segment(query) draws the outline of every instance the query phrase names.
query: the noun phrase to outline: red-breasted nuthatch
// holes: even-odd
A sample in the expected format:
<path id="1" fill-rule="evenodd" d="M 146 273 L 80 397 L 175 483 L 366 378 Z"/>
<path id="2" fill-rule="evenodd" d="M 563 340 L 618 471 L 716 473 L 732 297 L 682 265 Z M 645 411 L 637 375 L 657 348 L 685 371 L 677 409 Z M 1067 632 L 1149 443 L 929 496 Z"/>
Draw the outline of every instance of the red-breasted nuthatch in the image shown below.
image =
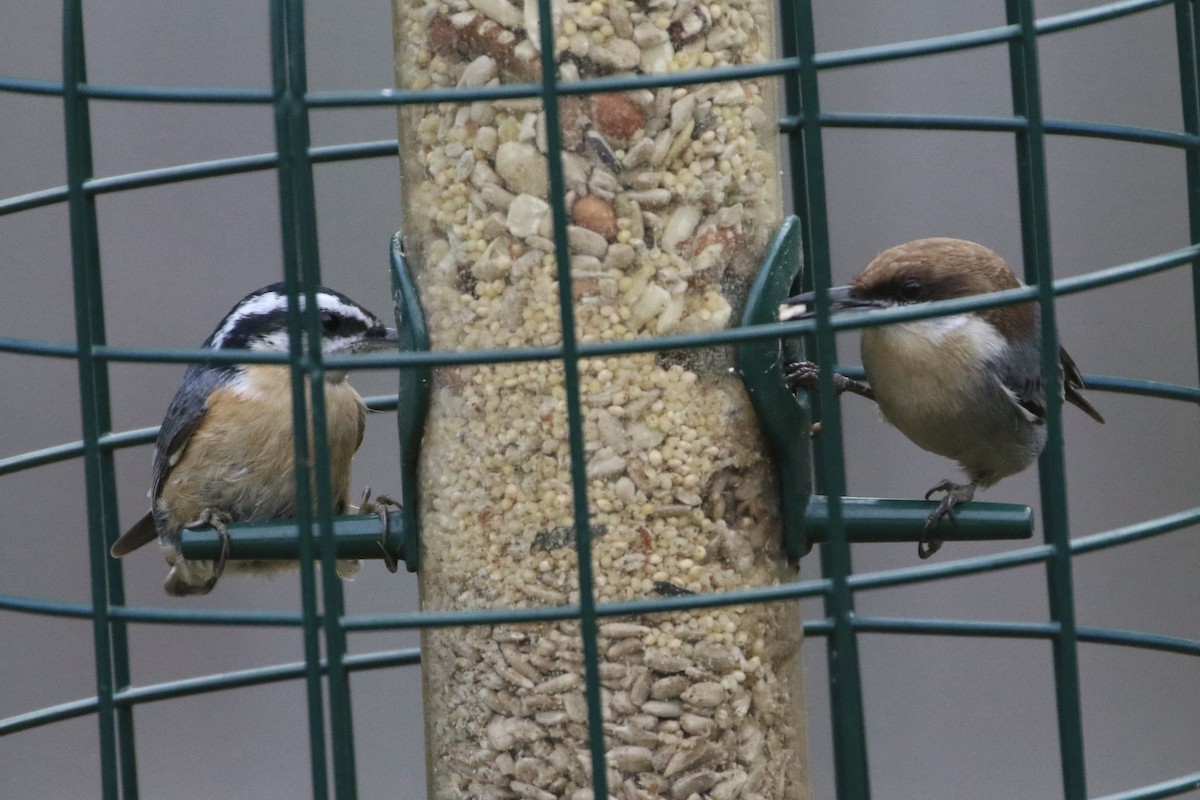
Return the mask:
<path id="1" fill-rule="evenodd" d="M 870 388 L 857 387 L 858 393 L 875 398 L 885 418 L 922 449 L 959 461 L 970 481 L 963 485 L 944 480 L 926 493 L 926 499 L 939 492 L 945 493 L 938 507 L 928 517 L 918 554 L 925 559 L 942 545 L 930 535 L 939 521 L 958 505 L 972 500 L 974 493 L 1032 465 L 1047 442 L 1044 426 L 1045 395 L 1040 366 L 1040 313 L 1033 302 L 984 310 L 868 328 L 862 330 L 861 357 Z M 828 291 L 832 308 L 887 308 L 1002 291 L 1023 285 L 1000 256 L 977 243 L 951 238 L 928 238 L 899 245 L 879 254 L 851 284 Z M 1083 381 L 1074 361 L 1060 348 L 1060 395 L 1103 424 L 1104 418 L 1081 393 Z M 789 298 L 780 309 L 781 321 L 810 315 L 815 296 L 809 293 Z M 815 368 L 807 362 L 788 366 L 791 387 L 815 385 Z M 838 391 L 856 387 L 838 375 Z"/>
<path id="2" fill-rule="evenodd" d="M 158 433 L 152 471 L 151 510 L 112 544 L 111 554 L 118 558 L 157 538 L 171 569 L 164 584 L 167 593 L 178 596 L 210 592 L 224 569 L 228 546 L 227 522 L 289 518 L 295 515 L 295 491 L 291 372 L 286 365 L 192 365 L 187 369 Z M 231 310 L 203 344 L 204 348 L 288 353 L 287 300 L 283 283 L 275 283 L 248 295 Z M 330 483 L 336 514 L 346 512 L 352 457 L 363 438 L 366 406 L 344 371 L 326 370 L 324 384 Z M 323 287 L 315 292 L 322 326 L 322 352 L 329 356 L 396 348 L 397 332 L 347 296 Z M 216 561 L 185 561 L 180 551 L 182 529 L 213 524 L 226 544 L 221 558 Z M 282 562 L 230 561 L 231 571 L 263 572 L 280 568 Z M 356 563 L 339 564 L 339 574 L 354 574 Z"/>

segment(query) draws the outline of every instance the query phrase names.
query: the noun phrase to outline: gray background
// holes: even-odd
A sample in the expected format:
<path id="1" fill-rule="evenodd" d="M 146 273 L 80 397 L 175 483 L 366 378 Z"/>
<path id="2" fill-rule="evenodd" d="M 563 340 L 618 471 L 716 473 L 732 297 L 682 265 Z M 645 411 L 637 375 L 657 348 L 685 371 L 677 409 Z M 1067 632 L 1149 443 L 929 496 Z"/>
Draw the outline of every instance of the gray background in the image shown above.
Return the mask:
<path id="1" fill-rule="evenodd" d="M 861 644 L 872 786 L 876 797 L 1053 798 L 1061 793 L 1049 646 L 1045 642 L 866 635 Z M 109 337 L 114 344 L 195 347 L 236 298 L 282 274 L 274 173 L 262 172 L 102 197 L 98 203 Z M 1020 238 L 1012 139 L 1002 134 L 828 130 L 825 139 L 835 280 L 847 280 L 879 250 L 922 235 L 973 238 L 1003 253 L 1019 272 Z M 144 798 L 296 798 L 310 793 L 303 686 L 294 682 L 147 705 L 136 713 L 140 778 Z M 1187 244 L 1183 157 L 1177 150 L 1054 137 L 1048 147 L 1055 274 L 1074 275 Z M 1073 533 L 1082 536 L 1195 505 L 1200 443 L 1195 409 L 1178 403 L 1093 393 L 1109 424 L 1101 428 L 1069 408 L 1066 415 L 1068 495 Z M 1178 656 L 1086 645 L 1080 651 L 1089 790 L 1098 796 L 1200 769 L 1200 698 L 1197 663 Z M 93 83 L 267 87 L 269 71 L 266 4 L 103 1 L 86 4 L 89 73 Z M 1171 10 L 1041 39 L 1045 115 L 1175 129 L 1181 126 Z M 1059 304 L 1061 337 L 1085 371 L 1196 385 L 1197 360 L 1188 275 L 1178 271 L 1065 299 Z M 82 466 L 71 462 L 0 478 L 0 593 L 89 601 Z M 1199 638 L 1200 594 L 1193 573 L 1200 554 L 1194 531 L 1075 560 L 1079 622 Z M 92 104 L 97 176 L 273 150 L 270 108 L 97 103 Z M 316 167 L 323 279 L 380 312 L 387 312 L 386 244 L 398 223 L 399 181 L 393 158 Z M 825 110 L 1009 114 L 1007 51 L 995 48 L 827 73 L 820 86 Z M 0 334 L 68 341 L 74 337 L 66 208 L 60 205 L 0 218 Z M 89 623 L 0 613 L 0 717 L 95 694 Z M 353 686 L 362 797 L 418 797 L 423 778 L 419 673 L 404 669 L 356 675 Z M 131 638 L 137 684 L 301 659 L 301 635 L 289 629 L 134 626 Z M 310 3 L 308 19 L 310 87 L 316 91 L 392 85 L 390 9 L 377 3 Z M 1043 570 L 1026 569 L 862 595 L 857 606 L 865 614 L 1043 622 L 1048 614 Z M 0 457 L 80 438 L 74 362 L 0 355 Z M 897 3 L 817 0 L 817 49 L 828 51 L 1001 25 L 1004 4 L 950 0 Z M 99 769 L 94 718 L 84 718 L 0 739 L 0 780 L 5 798 L 96 797 Z M 844 401 L 849 493 L 912 498 L 955 471 L 952 464 L 916 449 L 856 397 Z M 54 98 L 0 94 L 0 197 L 65 183 L 61 106 Z M 59 12 L 55 3 L 0 3 L 0 74 L 59 79 Z M 120 430 L 156 424 L 179 379 L 178 365 L 113 366 L 113 424 Z M 833 793 L 822 641 L 805 645 L 814 797 Z M 350 612 L 414 609 L 418 603 L 414 577 L 371 563 L 345 591 Z M 315 144 L 395 138 L 393 112 L 373 109 L 313 112 Z M 271 581 L 227 580 L 196 608 L 296 608 L 297 579 L 285 575 Z M 355 486 L 397 486 L 394 421 L 376 414 L 355 465 Z M 182 606 L 161 594 L 162 559 L 149 547 L 126 560 L 128 602 Z M 150 448 L 118 453 L 121 517 L 131 523 L 144 509 Z M 914 564 L 915 546 L 856 547 L 855 568 L 864 571 Z M 1037 475 L 1031 470 L 983 494 L 985 500 L 1037 503 Z M 355 636 L 355 652 L 412 645 L 411 634 Z M 365 394 L 395 391 L 387 376 L 360 373 L 354 381 Z M 948 545 L 943 560 L 1006 549 L 1007 545 Z M 1092 4 L 1039 1 L 1039 17 Z M 839 344 L 843 360 L 855 362 L 857 343 L 851 335 Z M 804 577 L 816 577 L 816 559 L 803 563 Z"/>

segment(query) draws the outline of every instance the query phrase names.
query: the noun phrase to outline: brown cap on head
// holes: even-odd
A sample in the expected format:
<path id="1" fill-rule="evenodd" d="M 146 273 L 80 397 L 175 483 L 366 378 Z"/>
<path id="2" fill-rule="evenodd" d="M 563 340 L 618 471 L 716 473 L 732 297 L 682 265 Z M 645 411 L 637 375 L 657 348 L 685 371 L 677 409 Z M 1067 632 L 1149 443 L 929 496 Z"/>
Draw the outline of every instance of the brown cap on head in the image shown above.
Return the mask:
<path id="1" fill-rule="evenodd" d="M 977 243 L 953 238 L 925 238 L 895 246 L 877 255 L 853 282 L 853 299 L 899 305 L 970 296 L 1016 288 L 1023 285 L 999 255 Z M 1010 340 L 1031 334 L 1034 330 L 1035 306 L 1031 302 L 979 312 Z"/>

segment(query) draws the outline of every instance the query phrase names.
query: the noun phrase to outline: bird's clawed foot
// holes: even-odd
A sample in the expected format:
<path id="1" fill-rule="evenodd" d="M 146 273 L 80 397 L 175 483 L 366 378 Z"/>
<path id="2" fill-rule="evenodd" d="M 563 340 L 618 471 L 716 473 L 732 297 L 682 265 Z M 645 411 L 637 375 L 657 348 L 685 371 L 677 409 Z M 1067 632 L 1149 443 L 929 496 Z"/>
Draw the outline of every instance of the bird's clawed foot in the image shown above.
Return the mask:
<path id="1" fill-rule="evenodd" d="M 954 510 L 956 506 L 973 500 L 976 484 L 956 484 L 948 480 L 944 480 L 925 493 L 925 499 L 929 501 L 934 493 L 945 492 L 941 502 L 927 517 L 924 536 L 918 544 L 918 554 L 921 559 L 927 559 L 939 550 L 943 544 L 942 540 L 933 538 L 931 534 L 943 517 L 949 516 L 951 523 L 955 522 Z"/>
<path id="2" fill-rule="evenodd" d="M 788 360 L 784 366 L 784 372 L 789 389 L 796 394 L 800 389 L 815 390 L 819 383 L 819 367 L 812 361 L 796 361 Z"/>
<path id="3" fill-rule="evenodd" d="M 820 374 L 819 367 L 811 361 L 790 361 L 785 364 L 784 372 L 789 389 L 794 393 L 802 389 L 813 391 L 818 388 Z M 832 377 L 836 393 L 840 395 L 849 392 L 870 399 L 875 400 L 874 391 L 868 386 L 835 372 Z"/>
<path id="4" fill-rule="evenodd" d="M 386 568 L 392 573 L 396 573 L 398 569 L 398 561 L 386 547 L 385 540 L 388 529 L 388 508 L 402 509 L 402 504 L 385 494 L 377 495 L 375 499 L 371 499 L 372 488 L 367 487 L 364 491 L 359 508 L 359 514 L 376 514 L 380 517 L 381 529 L 379 545 L 384 554 L 383 558 Z"/>
<path id="5" fill-rule="evenodd" d="M 221 549 L 217 559 L 213 561 L 212 575 L 205 583 L 205 592 L 213 588 L 223 573 L 229 558 L 230 548 L 230 536 L 227 526 L 232 520 L 228 514 L 211 508 L 203 510 L 197 519 L 184 526 L 188 528 L 195 528 L 210 526 L 215 530 L 221 543 Z"/>

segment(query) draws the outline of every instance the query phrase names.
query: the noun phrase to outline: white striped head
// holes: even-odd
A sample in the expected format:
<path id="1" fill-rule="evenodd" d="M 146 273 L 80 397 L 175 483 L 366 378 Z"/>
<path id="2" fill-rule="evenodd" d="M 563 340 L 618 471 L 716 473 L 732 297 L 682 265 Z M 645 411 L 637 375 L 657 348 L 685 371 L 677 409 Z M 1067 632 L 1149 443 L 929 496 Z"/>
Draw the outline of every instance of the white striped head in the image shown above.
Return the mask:
<path id="1" fill-rule="evenodd" d="M 229 312 L 205 342 L 203 347 L 215 349 L 243 349 L 261 352 L 288 352 L 290 340 L 287 321 L 288 303 L 283 283 L 274 283 L 248 295 Z M 331 289 L 319 287 L 316 293 L 322 323 L 322 352 L 328 356 L 395 348 L 398 334 L 369 311 L 345 295 Z M 305 298 L 300 296 L 300 309 L 304 308 Z"/>

